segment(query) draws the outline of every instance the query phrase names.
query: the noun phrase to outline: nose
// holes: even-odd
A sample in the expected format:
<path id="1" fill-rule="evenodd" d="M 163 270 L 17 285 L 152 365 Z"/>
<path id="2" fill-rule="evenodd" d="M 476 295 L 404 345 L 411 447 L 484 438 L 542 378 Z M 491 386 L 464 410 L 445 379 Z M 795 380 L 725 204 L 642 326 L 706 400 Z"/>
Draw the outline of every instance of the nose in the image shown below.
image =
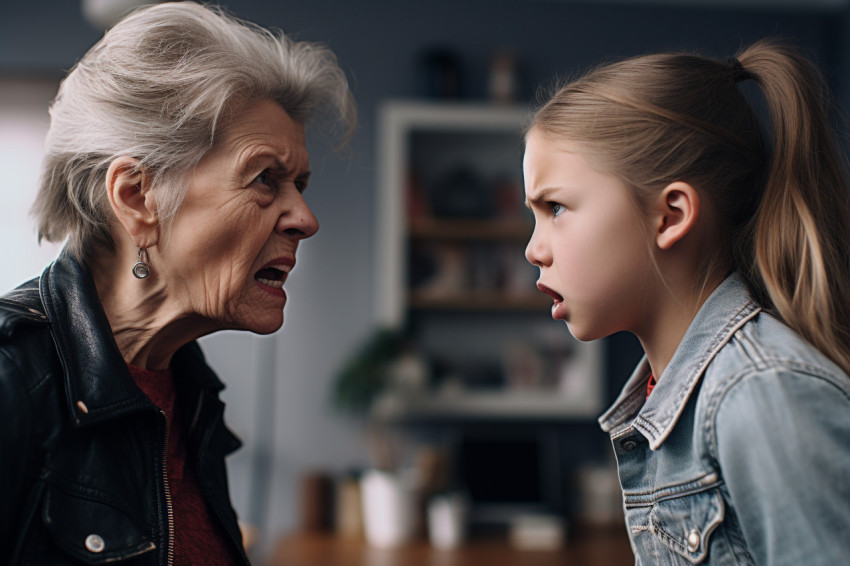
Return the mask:
<path id="1" fill-rule="evenodd" d="M 535 225 L 535 228 L 525 250 L 525 256 L 528 262 L 535 266 L 540 267 L 551 264 L 551 253 L 545 245 L 537 227 Z"/>
<path id="2" fill-rule="evenodd" d="M 279 217 L 274 230 L 279 234 L 285 234 L 300 240 L 308 238 L 314 235 L 319 230 L 319 224 L 317 219 L 307 204 L 302 194 L 298 193 L 292 197 L 296 200 L 285 208 Z"/>

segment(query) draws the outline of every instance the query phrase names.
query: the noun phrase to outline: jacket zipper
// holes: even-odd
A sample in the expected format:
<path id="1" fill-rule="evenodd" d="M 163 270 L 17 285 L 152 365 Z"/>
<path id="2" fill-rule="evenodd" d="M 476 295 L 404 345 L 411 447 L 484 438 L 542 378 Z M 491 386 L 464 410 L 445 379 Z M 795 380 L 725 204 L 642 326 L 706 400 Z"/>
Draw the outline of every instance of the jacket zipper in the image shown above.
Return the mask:
<path id="1" fill-rule="evenodd" d="M 174 547 L 173 543 L 174 531 L 174 521 L 169 482 L 168 483 L 167 464 L 167 459 L 169 432 L 168 421 L 166 413 L 160 410 L 165 423 L 164 442 L 162 456 L 162 472 L 165 498 L 166 500 L 166 510 L 168 521 L 167 550 L 167 566 L 173 566 L 174 562 Z"/>

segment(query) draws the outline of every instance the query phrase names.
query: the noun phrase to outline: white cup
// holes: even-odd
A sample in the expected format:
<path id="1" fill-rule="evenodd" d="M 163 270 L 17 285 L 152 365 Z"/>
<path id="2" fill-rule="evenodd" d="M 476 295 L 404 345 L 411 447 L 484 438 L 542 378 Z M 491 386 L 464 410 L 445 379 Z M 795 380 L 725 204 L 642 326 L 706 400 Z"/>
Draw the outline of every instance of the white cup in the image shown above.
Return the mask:
<path id="1" fill-rule="evenodd" d="M 468 504 L 465 496 L 459 492 L 435 496 L 428 504 L 428 527 L 431 544 L 437 548 L 446 549 L 456 548 L 462 543 L 465 537 Z"/>

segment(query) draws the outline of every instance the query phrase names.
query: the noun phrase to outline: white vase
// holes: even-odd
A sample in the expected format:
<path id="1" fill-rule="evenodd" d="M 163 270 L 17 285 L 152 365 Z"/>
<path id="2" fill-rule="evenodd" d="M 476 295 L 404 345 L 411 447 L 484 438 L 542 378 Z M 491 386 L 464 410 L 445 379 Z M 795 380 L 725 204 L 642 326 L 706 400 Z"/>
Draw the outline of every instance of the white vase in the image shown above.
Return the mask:
<path id="1" fill-rule="evenodd" d="M 376 547 L 392 547 L 400 545 L 412 539 L 415 523 L 415 492 L 411 481 L 403 476 L 376 470 L 369 470 L 362 476 L 361 485 L 365 532 L 368 543 Z"/>

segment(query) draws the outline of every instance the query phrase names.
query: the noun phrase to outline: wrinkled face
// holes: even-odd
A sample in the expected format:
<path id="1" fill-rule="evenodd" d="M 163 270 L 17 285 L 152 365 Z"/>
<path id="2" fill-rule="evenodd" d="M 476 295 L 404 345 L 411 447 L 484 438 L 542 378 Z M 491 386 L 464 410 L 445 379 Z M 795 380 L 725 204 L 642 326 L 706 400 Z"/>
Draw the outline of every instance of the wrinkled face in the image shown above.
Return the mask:
<path id="1" fill-rule="evenodd" d="M 552 141 L 535 129 L 528 136 L 523 166 L 527 203 L 535 217 L 535 229 L 526 251 L 527 260 L 540 269 L 538 288 L 553 297 L 552 317 L 565 322 L 572 334 L 580 340 L 593 340 L 624 330 L 636 332 L 650 307 L 645 300 L 647 284 L 655 271 L 647 244 L 648 230 L 641 222 L 626 185 L 616 177 L 594 170 L 574 144 Z"/>
<path id="2" fill-rule="evenodd" d="M 259 333 L 273 332 L 281 326 L 286 298 L 283 285 L 294 266 L 298 243 L 318 231 L 318 223 L 302 196 L 310 174 L 303 125 L 292 120 L 278 104 L 267 100 L 253 104 L 231 120 L 214 148 L 205 156 L 191 176 L 186 196 L 173 221 L 169 235 L 158 247 L 164 265 L 156 267 L 166 278 L 168 293 L 177 297 L 182 311 L 200 317 L 216 329 L 229 328 L 250 330 Z"/>

